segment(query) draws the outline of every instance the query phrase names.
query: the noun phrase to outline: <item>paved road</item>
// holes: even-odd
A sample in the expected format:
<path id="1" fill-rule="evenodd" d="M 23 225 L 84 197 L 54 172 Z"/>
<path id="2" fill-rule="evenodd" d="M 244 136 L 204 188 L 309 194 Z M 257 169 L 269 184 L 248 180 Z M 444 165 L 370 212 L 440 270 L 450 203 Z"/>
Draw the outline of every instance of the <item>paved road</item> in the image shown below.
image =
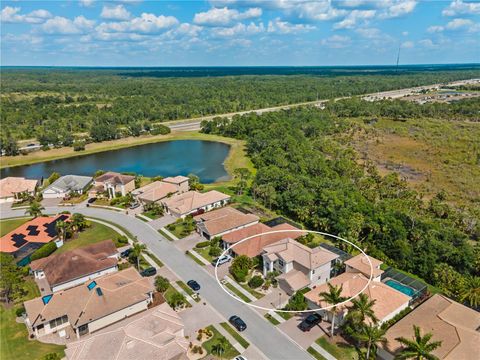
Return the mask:
<path id="1" fill-rule="evenodd" d="M 204 271 L 192 260 L 186 256 L 171 243 L 144 222 L 133 217 L 118 212 L 102 209 L 78 206 L 74 207 L 47 207 L 45 213 L 57 213 L 65 210 L 82 213 L 86 216 L 113 222 L 120 225 L 129 231 L 148 247 L 153 253 L 183 280 L 195 279 L 202 285 L 201 296 L 207 300 L 221 315 L 227 318 L 234 314 L 238 315 L 245 320 L 248 326 L 247 330 L 242 334 L 262 352 L 268 359 L 277 360 L 296 360 L 311 359 L 310 355 L 277 329 L 259 316 L 259 314 L 249 307 L 240 303 L 225 294 L 211 275 Z M 5 209 L 3 206 L 0 215 L 2 219 L 18 216 L 24 216 L 24 210 Z"/>

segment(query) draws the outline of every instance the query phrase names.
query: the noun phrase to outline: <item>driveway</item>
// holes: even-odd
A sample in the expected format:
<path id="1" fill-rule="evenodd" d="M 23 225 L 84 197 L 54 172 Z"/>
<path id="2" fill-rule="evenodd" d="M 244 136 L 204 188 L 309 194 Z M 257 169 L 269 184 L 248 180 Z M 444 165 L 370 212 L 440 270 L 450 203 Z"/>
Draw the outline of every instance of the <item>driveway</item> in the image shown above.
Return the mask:
<path id="1" fill-rule="evenodd" d="M 170 215 L 164 215 L 164 216 L 154 220 L 150 221 L 149 224 L 151 226 L 155 229 L 157 230 L 170 224 L 175 222 L 177 219 Z"/>
<path id="2" fill-rule="evenodd" d="M 326 335 L 322 328 L 320 324 L 311 329 L 310 331 L 306 332 L 301 331 L 298 327 L 299 323 L 309 314 L 303 314 L 294 316 L 286 322 L 277 325 L 277 327 L 291 338 L 304 349 L 307 349 L 314 341 L 322 336 Z"/>
<path id="3" fill-rule="evenodd" d="M 289 297 L 287 293 L 283 291 L 280 287 L 275 288 L 271 287 L 270 292 L 260 299 L 254 302 L 255 306 L 256 305 L 273 309 L 280 309 L 284 307 L 288 301 Z M 258 310 L 263 316 L 267 311 L 259 309 Z"/>
<path id="4" fill-rule="evenodd" d="M 179 241 L 175 241 L 175 246 L 183 252 L 190 250 L 195 247 L 195 246 L 198 242 L 205 241 L 198 233 L 194 232 L 186 237 L 178 240 Z"/>
<path id="5" fill-rule="evenodd" d="M 212 324 L 216 324 L 225 321 L 220 314 L 213 309 L 210 305 L 203 305 L 203 301 L 197 303 L 194 302 L 192 307 L 181 311 L 179 314 L 183 321 L 185 326 L 185 336 L 188 336 L 192 338 L 196 338 L 197 332 L 200 329 Z"/>
<path id="6" fill-rule="evenodd" d="M 248 327 L 242 334 L 250 343 L 255 345 L 268 359 L 283 360 L 296 360 L 311 359 L 310 355 L 301 348 L 287 336 L 274 327 L 250 307 L 237 301 L 224 293 L 215 280 L 205 269 L 189 259 L 171 242 L 165 239 L 156 231 L 142 221 L 119 212 L 96 208 L 87 208 L 79 206 L 68 208 L 73 212 L 78 212 L 90 217 L 94 217 L 120 224 L 145 244 L 149 249 L 153 253 L 180 278 L 184 280 L 195 278 L 202 286 L 201 296 L 217 311 L 226 319 L 235 314 L 239 316 L 247 323 Z M 2 212 L 2 218 L 19 216 L 23 211 L 8 210 Z M 57 213 L 63 211 L 61 207 L 46 208 L 45 213 Z"/>

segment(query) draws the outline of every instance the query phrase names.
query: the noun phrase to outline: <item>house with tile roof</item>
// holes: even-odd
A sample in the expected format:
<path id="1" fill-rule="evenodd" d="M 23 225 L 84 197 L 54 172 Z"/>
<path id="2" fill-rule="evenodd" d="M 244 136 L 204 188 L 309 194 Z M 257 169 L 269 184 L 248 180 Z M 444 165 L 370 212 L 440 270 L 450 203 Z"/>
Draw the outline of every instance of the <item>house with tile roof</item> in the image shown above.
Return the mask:
<path id="1" fill-rule="evenodd" d="M 61 177 L 47 187 L 42 192 L 44 198 L 63 198 L 67 197 L 70 193 L 83 194 L 88 188 L 92 182 L 92 177 L 84 176 L 70 175 L 66 175 Z"/>
<path id="2" fill-rule="evenodd" d="M 104 241 L 68 251 L 60 254 L 54 254 L 31 262 L 30 267 L 33 272 L 35 279 L 42 280 L 42 287 L 48 287 L 48 289 L 44 289 L 44 293 L 55 292 L 73 287 L 85 283 L 101 276 L 109 274 L 118 271 L 118 252 L 112 239 Z"/>
<path id="3" fill-rule="evenodd" d="M 304 288 L 326 283 L 330 279 L 332 270 L 335 263 L 339 256 L 320 246 L 312 249 L 290 238 L 286 238 L 263 248 L 262 254 L 263 262 L 263 275 L 267 277 L 267 273 L 275 271 L 280 273 L 277 279 L 281 288 L 290 295 L 299 290 Z"/>
<path id="4" fill-rule="evenodd" d="M 148 306 L 153 300 L 154 285 L 150 278 L 142 277 L 133 267 L 124 270 L 100 277 L 88 283 L 37 298 L 24 302 L 26 314 L 25 324 L 37 338 L 68 328 L 72 329 L 78 337 L 94 332 L 142 311 L 147 310 Z"/>
<path id="5" fill-rule="evenodd" d="M 181 193 L 188 191 L 188 177 L 186 183 L 186 188 L 182 183 L 178 184 L 174 182 L 166 182 L 165 179 L 161 181 L 155 181 L 151 183 L 139 188 L 132 191 L 132 195 L 143 205 L 153 203 L 174 195 L 174 194 Z"/>
<path id="6" fill-rule="evenodd" d="M 365 277 L 370 278 L 370 275 L 372 275 L 372 279 L 379 282 L 384 271 L 379 268 L 384 263 L 379 260 L 362 254 L 358 254 L 344 262 L 346 268 L 346 272 L 359 273 L 363 274 Z"/>
<path id="7" fill-rule="evenodd" d="M 65 352 L 67 360 L 96 359 L 110 359 L 121 360 L 144 359 L 179 360 L 188 360 L 187 354 L 189 342 L 184 336 L 184 324 L 181 317 L 165 303 L 145 312 L 131 317 L 78 341 L 67 344 Z"/>
<path id="8" fill-rule="evenodd" d="M 127 194 L 135 189 L 135 176 L 130 175 L 126 175 L 116 172 L 112 172 L 110 171 L 98 176 L 94 180 L 94 192 L 107 192 L 110 199 L 111 198 L 115 198 L 118 192 L 122 196 L 126 196 Z"/>
<path id="9" fill-rule="evenodd" d="M 184 218 L 188 215 L 197 215 L 224 206 L 229 202 L 231 197 L 216 190 L 214 190 L 203 193 L 195 191 L 189 191 L 181 194 L 177 194 L 171 197 L 161 200 L 161 204 L 164 206 L 166 213 L 178 218 Z"/>
<path id="10" fill-rule="evenodd" d="M 48 243 L 54 241 L 58 247 L 63 246 L 63 241 L 58 238 L 58 233 L 56 227 L 56 223 L 59 221 L 68 221 L 71 216 L 67 214 L 62 214 L 52 217 L 47 216 L 37 217 L 23 224 L 14 230 L 5 235 L 0 238 L 0 252 L 6 253 L 12 255 L 21 266 L 28 264 L 30 255 L 36 250 Z"/>
<path id="11" fill-rule="evenodd" d="M 161 180 L 163 181 L 163 182 L 175 185 L 178 189 L 178 193 L 183 193 L 189 191 L 189 178 L 184 176 L 180 176 L 171 177 L 167 177 Z"/>
<path id="12" fill-rule="evenodd" d="M 431 341 L 441 341 L 441 346 L 432 351 L 432 355 L 441 360 L 447 360 L 474 359 L 478 358 L 480 347 L 480 313 L 448 298 L 439 294 L 435 294 L 389 328 L 385 336 L 387 341 L 379 345 L 377 355 L 380 359 L 387 360 L 393 360 L 402 348 L 402 344 L 395 340 L 399 337 L 403 337 L 413 339 L 413 325 L 419 326 L 423 334 L 428 333 L 432 334 Z"/>
<path id="13" fill-rule="evenodd" d="M 21 177 L 7 177 L 0 180 L 0 203 L 14 202 L 22 200 L 22 195 L 27 194 L 34 197 L 38 184 L 38 180 L 28 179 Z"/>
<path id="14" fill-rule="evenodd" d="M 238 210 L 231 207 L 225 207 L 198 215 L 194 217 L 196 224 L 197 232 L 207 239 L 210 239 L 215 237 L 224 235 L 228 233 L 254 225 L 259 222 L 259 217 L 252 214 L 246 214 Z"/>

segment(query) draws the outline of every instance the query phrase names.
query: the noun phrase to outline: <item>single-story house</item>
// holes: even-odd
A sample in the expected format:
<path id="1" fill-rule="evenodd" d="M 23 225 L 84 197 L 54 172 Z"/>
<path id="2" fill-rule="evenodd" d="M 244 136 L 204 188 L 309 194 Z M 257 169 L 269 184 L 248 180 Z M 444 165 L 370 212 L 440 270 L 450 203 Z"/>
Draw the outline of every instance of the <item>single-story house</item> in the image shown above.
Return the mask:
<path id="1" fill-rule="evenodd" d="M 28 179 L 21 177 L 7 177 L 0 180 L 0 203 L 14 202 L 21 200 L 21 196 L 25 194 L 29 195 L 34 196 L 38 185 L 38 180 Z"/>
<path id="2" fill-rule="evenodd" d="M 87 282 L 101 276 L 118 271 L 118 252 L 112 240 L 106 240 L 101 242 L 72 250 L 59 254 L 53 254 L 47 257 L 33 261 L 30 265 L 36 279 L 45 279 L 52 292 L 55 292 L 73 287 Z"/>
<path id="3" fill-rule="evenodd" d="M 183 218 L 190 214 L 195 215 L 212 210 L 213 209 L 221 207 L 225 205 L 229 202 L 231 197 L 216 190 L 214 190 L 203 193 L 195 191 L 190 191 L 172 196 L 172 197 L 161 200 L 161 202 L 168 214 L 178 218 Z"/>
<path id="4" fill-rule="evenodd" d="M 55 181 L 42 191 L 42 193 L 44 198 L 65 198 L 71 193 L 83 194 L 93 181 L 92 177 L 84 176 L 70 175 L 66 175 L 61 177 Z"/>
<path id="5" fill-rule="evenodd" d="M 161 200 L 179 192 L 179 187 L 173 184 L 160 181 L 156 181 L 149 184 L 139 188 L 132 191 L 132 195 L 142 204 L 147 204 L 157 202 Z"/>
<path id="6" fill-rule="evenodd" d="M 373 310 L 380 324 L 392 318 L 403 310 L 409 306 L 410 297 L 379 281 L 372 281 L 363 292 L 372 300 L 376 300 L 373 306 Z M 368 278 L 360 273 L 346 272 L 333 278 L 328 281 L 332 286 L 342 286 L 342 296 L 349 298 L 358 294 L 365 287 L 368 282 Z M 304 295 L 311 309 L 316 309 L 332 305 L 324 301 L 320 295 L 321 292 L 328 292 L 329 289 L 327 283 L 315 287 Z M 334 322 L 338 326 L 343 322 L 344 318 L 348 311 L 348 307 L 351 306 L 351 301 L 337 307 L 338 312 Z M 319 313 L 325 318 L 323 319 L 331 322 L 332 318 L 332 312 L 328 310 L 320 310 Z"/>
<path id="7" fill-rule="evenodd" d="M 71 327 L 78 337 L 94 332 L 132 315 L 146 310 L 153 299 L 154 286 L 150 278 L 143 277 L 132 267 L 127 269 L 100 277 L 88 283 L 24 302 L 26 313 L 25 324 L 37 338 L 66 328 Z"/>
<path id="8" fill-rule="evenodd" d="M 52 217 L 47 216 L 34 218 L 5 235 L 0 238 L 0 252 L 7 253 L 13 256 L 17 261 L 17 263 L 23 266 L 29 263 L 30 259 L 29 258 L 32 253 L 47 243 L 48 243 L 54 240 L 58 248 L 63 245 L 63 241 L 59 239 L 56 227 L 56 223 L 59 221 L 68 221 L 71 215 L 66 214 L 62 214 Z"/>
<path id="9" fill-rule="evenodd" d="M 178 193 L 183 193 L 189 191 L 189 178 L 184 176 L 180 176 L 171 177 L 167 177 L 162 180 L 163 182 L 175 185 L 178 189 Z"/>
<path id="10" fill-rule="evenodd" d="M 295 239 L 305 234 L 304 232 L 298 231 L 301 230 L 287 223 L 283 223 L 272 227 L 266 225 L 262 223 L 257 223 L 257 224 L 231 232 L 222 236 L 222 247 L 225 249 L 230 249 L 230 253 L 232 256 L 245 255 L 249 257 L 259 256 L 265 247 L 285 238 Z M 237 245 L 233 245 L 251 236 L 252 238 Z M 279 232 L 264 235 L 260 235 L 271 231 L 277 231 Z"/>
<path id="11" fill-rule="evenodd" d="M 367 258 L 363 254 L 359 254 L 349 259 L 344 262 L 346 268 L 346 272 L 361 273 L 369 279 L 372 272 L 372 281 L 380 281 L 381 275 L 385 272 L 379 268 L 384 263 L 377 259 L 368 256 L 370 263 L 368 262 Z M 372 266 L 370 266 L 371 262 Z"/>
<path id="12" fill-rule="evenodd" d="M 215 210 L 195 216 L 194 219 L 196 223 L 197 232 L 207 239 L 211 239 L 211 238 L 224 235 L 233 231 L 245 228 L 257 224 L 259 221 L 259 217 L 252 214 L 246 214 L 238 210 L 231 207 L 226 207 Z"/>
<path id="13" fill-rule="evenodd" d="M 423 334 L 428 333 L 433 333 L 431 341 L 442 341 L 441 346 L 431 352 L 433 355 L 442 360 L 461 360 L 478 359 L 480 348 L 480 313 L 448 298 L 440 294 L 436 294 L 427 300 L 389 328 L 385 336 L 387 342 L 378 346 L 377 356 L 381 359 L 388 360 L 394 359 L 395 355 L 401 350 L 403 345 L 395 339 L 399 337 L 404 337 L 413 340 L 414 334 L 413 325 L 419 326 Z"/>
<path id="14" fill-rule="evenodd" d="M 127 194 L 135 189 L 135 176 L 129 175 L 125 175 L 120 173 L 114 172 L 107 172 L 99 176 L 94 179 L 94 191 L 99 192 L 107 192 L 110 198 L 116 197 L 116 193 L 120 193 L 122 197 L 127 195 Z"/>
<path id="15" fill-rule="evenodd" d="M 338 257 L 340 256 L 320 246 L 312 249 L 290 238 L 286 238 L 265 247 L 262 252 L 263 264 L 263 275 L 266 276 L 268 272 L 278 271 L 281 275 L 277 279 L 281 288 L 290 295 L 299 290 L 309 286 L 313 286 L 326 283 L 330 278 L 332 269 Z"/>
<path id="16" fill-rule="evenodd" d="M 165 303 L 143 313 L 124 320 L 120 323 L 103 330 L 84 339 L 68 344 L 65 352 L 67 360 L 94 359 L 110 359 L 120 360 L 143 359 L 176 360 L 188 360 L 186 354 L 190 343 L 184 336 L 184 325 L 180 316 Z"/>

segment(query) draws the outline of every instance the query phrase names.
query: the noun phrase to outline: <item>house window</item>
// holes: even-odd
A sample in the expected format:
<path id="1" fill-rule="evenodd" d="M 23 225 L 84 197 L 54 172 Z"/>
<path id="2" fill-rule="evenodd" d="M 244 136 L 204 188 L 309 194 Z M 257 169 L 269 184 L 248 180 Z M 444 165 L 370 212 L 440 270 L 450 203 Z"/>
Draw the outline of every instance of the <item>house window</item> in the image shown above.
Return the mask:
<path id="1" fill-rule="evenodd" d="M 279 259 L 278 262 L 278 263 L 282 268 L 284 265 L 284 264 L 283 260 Z"/>
<path id="2" fill-rule="evenodd" d="M 312 274 L 315 274 L 315 269 L 313 269 L 312 272 Z"/>
<path id="3" fill-rule="evenodd" d="M 63 316 L 50 321 L 50 328 L 55 328 L 67 322 L 68 321 L 68 317 L 65 315 Z"/>

